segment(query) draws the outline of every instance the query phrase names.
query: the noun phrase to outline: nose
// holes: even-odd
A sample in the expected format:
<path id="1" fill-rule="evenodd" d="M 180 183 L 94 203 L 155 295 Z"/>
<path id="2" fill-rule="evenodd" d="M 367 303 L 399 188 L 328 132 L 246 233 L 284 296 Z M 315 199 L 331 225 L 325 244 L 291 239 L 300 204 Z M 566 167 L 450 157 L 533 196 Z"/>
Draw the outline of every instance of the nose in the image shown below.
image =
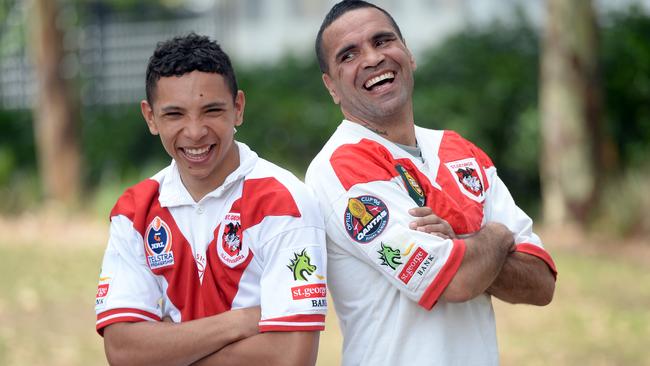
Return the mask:
<path id="1" fill-rule="evenodd" d="M 382 63 L 385 58 L 384 54 L 379 50 L 373 47 L 366 47 L 363 54 L 363 67 L 370 68 L 375 67 Z"/>
<path id="2" fill-rule="evenodd" d="M 200 141 L 203 137 L 207 135 L 208 131 L 207 127 L 202 119 L 198 118 L 190 118 L 187 123 L 184 129 L 184 132 L 187 137 L 193 141 Z"/>

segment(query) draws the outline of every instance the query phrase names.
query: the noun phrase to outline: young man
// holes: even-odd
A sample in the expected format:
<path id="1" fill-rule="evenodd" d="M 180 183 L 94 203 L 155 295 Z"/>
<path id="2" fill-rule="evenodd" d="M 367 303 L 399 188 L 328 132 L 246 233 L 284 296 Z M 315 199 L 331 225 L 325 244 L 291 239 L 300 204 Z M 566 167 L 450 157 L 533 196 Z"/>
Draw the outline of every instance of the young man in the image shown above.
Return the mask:
<path id="1" fill-rule="evenodd" d="M 152 177 L 130 188 L 120 197 L 111 213 L 110 237 L 103 262 L 96 302 L 97 331 L 104 336 L 106 355 L 111 364 L 177 365 L 198 364 L 238 365 L 271 364 L 314 365 L 317 353 L 318 331 L 323 330 L 326 311 L 326 269 L 325 236 L 322 218 L 313 198 L 302 183 L 290 173 L 259 157 L 244 144 L 234 140 L 235 127 L 242 124 L 245 101 L 243 92 L 239 90 L 229 58 L 216 43 L 205 37 L 192 34 L 159 44 L 149 62 L 146 79 L 147 99 L 141 102 L 142 113 L 151 133 L 160 137 L 163 146 L 172 159 L 170 165 Z"/>
<path id="2" fill-rule="evenodd" d="M 488 156 L 478 148 L 454 132 L 423 129 L 414 124 L 412 102 L 414 59 L 404 42 L 398 26 L 386 11 L 364 1 L 343 1 L 332 8 L 325 18 L 317 36 L 316 49 L 324 83 L 335 103 L 339 104 L 345 119 L 309 167 L 305 181 L 315 190 L 325 217 L 328 240 L 329 283 L 344 336 L 343 365 L 498 365 L 498 352 L 491 295 L 509 302 L 543 305 L 550 302 L 554 291 L 555 265 L 532 230 L 532 220 L 517 207 Z"/>

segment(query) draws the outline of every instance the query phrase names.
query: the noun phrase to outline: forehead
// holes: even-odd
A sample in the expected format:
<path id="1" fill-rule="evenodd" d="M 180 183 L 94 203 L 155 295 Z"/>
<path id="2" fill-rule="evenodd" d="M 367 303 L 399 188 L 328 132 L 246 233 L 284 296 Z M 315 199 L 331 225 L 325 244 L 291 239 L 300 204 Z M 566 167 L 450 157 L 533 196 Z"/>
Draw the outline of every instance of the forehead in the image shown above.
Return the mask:
<path id="1" fill-rule="evenodd" d="M 188 102 L 193 98 L 200 97 L 221 99 L 231 96 L 230 90 L 223 76 L 216 73 L 209 73 L 198 71 L 191 72 L 178 76 L 161 77 L 156 84 L 156 101 L 168 103 L 179 103 Z"/>
<path id="2" fill-rule="evenodd" d="M 347 12 L 338 18 L 327 27 L 323 33 L 323 42 L 324 48 L 329 57 L 339 48 L 343 47 L 351 43 L 353 44 L 370 38 L 374 35 L 381 32 L 388 32 L 397 33 L 390 20 L 384 13 L 377 9 L 370 7 L 352 10 Z"/>

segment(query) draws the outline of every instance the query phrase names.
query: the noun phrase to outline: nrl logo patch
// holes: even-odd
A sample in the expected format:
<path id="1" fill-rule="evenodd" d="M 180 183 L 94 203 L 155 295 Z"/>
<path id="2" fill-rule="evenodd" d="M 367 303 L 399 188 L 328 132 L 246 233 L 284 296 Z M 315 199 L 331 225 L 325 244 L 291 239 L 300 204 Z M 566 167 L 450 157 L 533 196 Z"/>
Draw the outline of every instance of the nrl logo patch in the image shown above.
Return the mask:
<path id="1" fill-rule="evenodd" d="M 169 227 L 160 217 L 156 216 L 149 225 L 145 234 L 145 251 L 147 255 L 148 263 L 151 269 L 155 269 L 172 265 L 174 264 L 174 255 L 172 251 L 172 235 Z"/>
<path id="2" fill-rule="evenodd" d="M 385 204 L 378 198 L 371 196 L 361 196 L 349 199 L 344 216 L 344 222 L 345 228 L 349 236 L 354 240 L 363 244 L 368 243 L 381 234 L 387 225 L 389 217 L 389 212 Z"/>
<path id="3" fill-rule="evenodd" d="M 305 248 L 299 253 L 294 253 L 294 257 L 287 266 L 293 273 L 293 277 L 295 281 L 309 281 L 307 276 L 311 275 L 317 270 L 317 266 L 311 264 L 311 259 L 307 253 Z"/>
<path id="4" fill-rule="evenodd" d="M 455 178 L 461 192 L 468 197 L 475 201 L 480 202 L 484 201 L 484 191 L 483 178 L 478 164 L 474 158 L 469 158 L 462 160 L 446 163 L 445 164 Z"/>
<path id="5" fill-rule="evenodd" d="M 404 182 L 407 189 L 409 195 L 416 203 L 419 207 L 423 207 L 425 205 L 426 199 L 424 192 L 416 179 L 403 167 L 399 163 L 395 167 L 398 172 L 402 178 Z"/>
<path id="6" fill-rule="evenodd" d="M 218 256 L 222 262 L 231 268 L 233 268 L 245 261 L 249 253 L 249 249 L 247 245 L 245 245 L 242 239 L 240 213 L 230 213 L 226 214 L 221 226 L 218 238 L 217 248 Z"/>

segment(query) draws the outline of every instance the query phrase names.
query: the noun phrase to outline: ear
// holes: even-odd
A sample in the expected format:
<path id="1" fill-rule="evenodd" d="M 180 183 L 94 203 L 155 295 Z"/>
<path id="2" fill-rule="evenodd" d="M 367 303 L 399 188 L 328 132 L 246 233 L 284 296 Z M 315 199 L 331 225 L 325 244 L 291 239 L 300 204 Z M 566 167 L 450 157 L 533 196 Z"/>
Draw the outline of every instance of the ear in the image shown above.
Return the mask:
<path id="1" fill-rule="evenodd" d="M 410 57 L 410 63 L 412 67 L 412 68 L 414 72 L 417 68 L 417 65 L 414 57 L 410 50 L 408 50 Z"/>
<path id="2" fill-rule="evenodd" d="M 234 105 L 236 116 L 235 126 L 239 126 L 242 125 L 245 105 L 245 95 L 243 91 L 242 90 L 238 90 L 235 98 Z"/>
<path id="3" fill-rule="evenodd" d="M 155 123 L 154 118 L 153 107 L 149 104 L 147 100 L 142 100 L 140 104 L 142 114 L 146 122 L 150 132 L 153 135 L 158 135 L 159 132 Z"/>
<path id="4" fill-rule="evenodd" d="M 323 73 L 322 75 L 322 79 L 326 88 L 331 96 L 334 102 L 334 103 L 338 105 L 340 103 L 340 99 L 337 95 L 337 94 L 334 81 L 331 79 L 327 73 Z"/>

